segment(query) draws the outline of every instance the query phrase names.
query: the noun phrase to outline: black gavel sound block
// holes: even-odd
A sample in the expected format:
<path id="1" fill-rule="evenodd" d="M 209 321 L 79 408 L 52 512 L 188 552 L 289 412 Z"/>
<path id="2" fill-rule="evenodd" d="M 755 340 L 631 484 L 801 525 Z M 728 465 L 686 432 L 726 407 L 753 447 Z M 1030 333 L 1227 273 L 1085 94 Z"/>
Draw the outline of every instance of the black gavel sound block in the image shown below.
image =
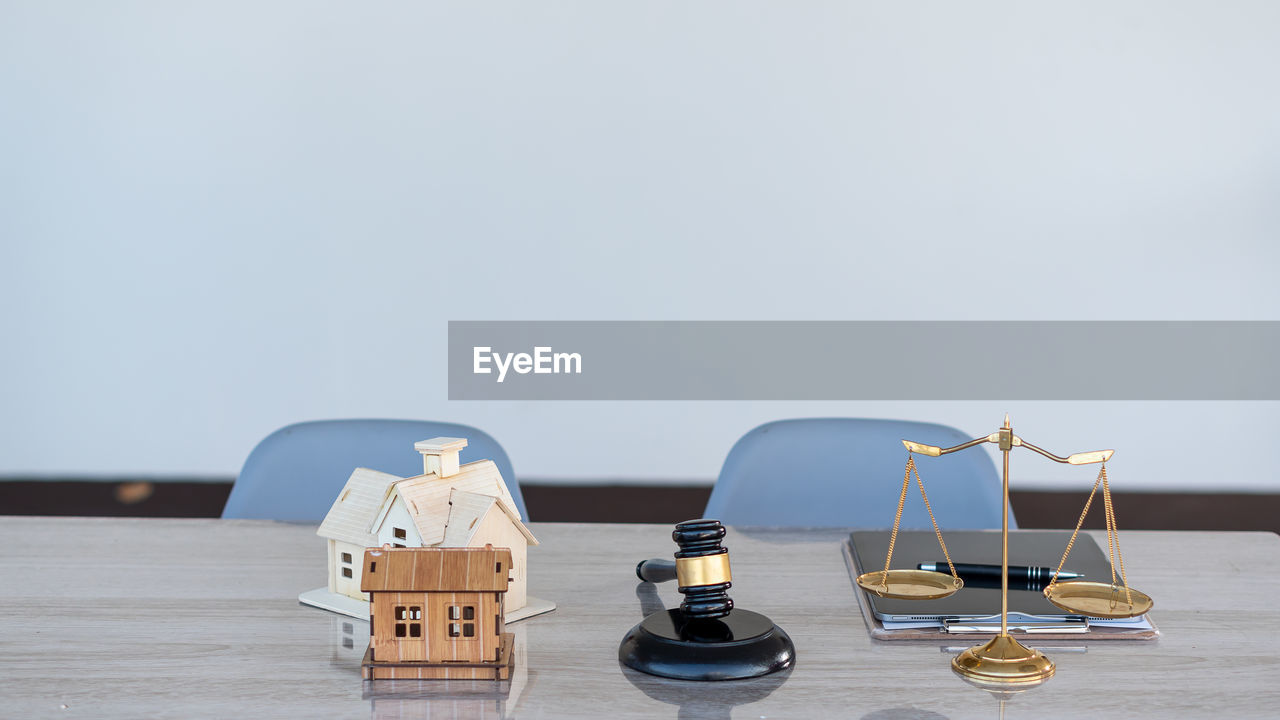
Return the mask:
<path id="1" fill-rule="evenodd" d="M 678 590 L 685 597 L 680 607 L 653 613 L 629 631 L 620 644 L 619 659 L 624 665 L 649 674 L 678 679 L 707 681 L 741 679 L 761 676 L 791 667 L 795 660 L 794 644 L 785 632 L 764 615 L 735 607 L 727 592 L 732 583 L 727 550 L 720 545 L 727 531 L 718 520 L 699 519 L 678 523 L 672 535 L 678 546 L 674 562 L 658 559 L 643 561 L 635 568 L 639 579 L 650 582 L 678 581 Z"/>

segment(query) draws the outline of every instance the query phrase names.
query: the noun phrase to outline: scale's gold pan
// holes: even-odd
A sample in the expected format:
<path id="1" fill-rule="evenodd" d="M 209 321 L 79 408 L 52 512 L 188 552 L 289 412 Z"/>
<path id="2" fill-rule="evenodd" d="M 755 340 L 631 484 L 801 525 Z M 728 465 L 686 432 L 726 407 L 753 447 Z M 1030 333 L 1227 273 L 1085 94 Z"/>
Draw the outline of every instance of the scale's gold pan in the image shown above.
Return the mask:
<path id="1" fill-rule="evenodd" d="M 1106 583 L 1075 580 L 1060 583 L 1045 588 L 1044 595 L 1053 605 L 1070 612 L 1091 617 L 1112 618 L 1122 618 L 1133 617 L 1144 614 L 1152 608 L 1153 602 L 1149 596 L 1135 589 Z"/>
<path id="2" fill-rule="evenodd" d="M 949 574 L 933 571 L 899 569 L 895 570 L 867 572 L 859 576 L 856 581 L 860 587 L 881 597 L 892 598 L 922 600 L 942 598 L 953 594 L 963 587 L 963 581 Z"/>

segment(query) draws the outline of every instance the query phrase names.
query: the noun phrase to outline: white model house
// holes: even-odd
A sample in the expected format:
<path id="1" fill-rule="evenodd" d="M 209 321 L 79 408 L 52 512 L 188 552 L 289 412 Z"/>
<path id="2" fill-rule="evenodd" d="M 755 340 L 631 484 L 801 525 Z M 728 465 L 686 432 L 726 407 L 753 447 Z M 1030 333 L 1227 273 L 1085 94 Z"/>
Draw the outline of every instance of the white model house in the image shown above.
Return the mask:
<path id="1" fill-rule="evenodd" d="M 496 465 L 490 459 L 459 465 L 458 453 L 467 443 L 466 439 L 441 437 L 415 443 L 415 449 L 424 456 L 424 474 L 406 478 L 363 468 L 355 469 L 316 533 L 328 541 L 328 592 L 360 601 L 368 600 L 361 588 L 362 559 L 366 548 L 389 544 L 396 547 L 485 547 L 510 548 L 513 561 L 506 601 L 507 612 L 519 610 L 526 605 L 527 568 L 527 546 L 538 542 L 525 526 Z"/>

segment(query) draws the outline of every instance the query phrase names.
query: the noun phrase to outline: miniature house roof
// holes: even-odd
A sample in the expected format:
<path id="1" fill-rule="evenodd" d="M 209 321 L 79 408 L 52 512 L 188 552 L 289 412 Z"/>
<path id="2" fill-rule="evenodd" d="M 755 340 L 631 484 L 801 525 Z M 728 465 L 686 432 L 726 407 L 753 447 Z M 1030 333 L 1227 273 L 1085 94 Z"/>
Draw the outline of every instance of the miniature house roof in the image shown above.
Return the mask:
<path id="1" fill-rule="evenodd" d="M 508 548 L 395 548 L 385 547 L 366 549 L 361 584 L 361 591 L 422 592 L 430 591 L 461 592 L 504 592 L 508 589 L 509 573 L 512 567 L 512 554 Z"/>
<path id="2" fill-rule="evenodd" d="M 427 473 L 405 478 L 365 468 L 356 468 L 318 529 L 317 534 L 324 538 L 366 547 L 377 544 L 377 533 L 398 496 L 404 503 L 425 546 L 439 545 L 462 546 L 469 545 L 483 518 L 491 512 L 502 511 L 531 545 L 538 542 L 524 525 L 515 503 L 495 463 L 488 459 L 461 465 L 457 464 L 457 452 L 467 444 L 465 439 L 440 437 L 415 443 L 415 448 L 422 452 Z"/>
<path id="3" fill-rule="evenodd" d="M 392 490 L 402 498 L 407 506 L 424 545 L 437 545 L 444 541 L 451 511 L 450 500 L 454 490 L 494 497 L 502 501 L 518 523 L 520 515 L 514 509 L 514 503 L 496 466 L 491 460 L 482 460 L 462 465 L 456 474 L 441 479 L 434 473 L 408 478 L 394 484 Z M 389 502 L 373 518 L 368 529 L 372 534 L 380 524 L 390 508 Z"/>
<path id="4" fill-rule="evenodd" d="M 317 534 L 325 538 L 367 547 L 376 543 L 376 538 L 370 530 L 370 526 L 377 517 L 393 485 L 403 479 L 397 476 L 365 468 L 357 468 L 352 474 L 318 529 Z"/>
<path id="5" fill-rule="evenodd" d="M 519 518 L 514 509 L 501 499 L 493 496 L 465 491 L 454 488 L 450 496 L 450 510 L 443 540 L 444 545 L 452 547 L 466 547 L 471 545 L 473 537 L 482 524 L 484 517 L 492 511 L 505 514 L 514 527 L 523 535 L 527 543 L 531 545 L 539 544 L 537 540 Z"/>

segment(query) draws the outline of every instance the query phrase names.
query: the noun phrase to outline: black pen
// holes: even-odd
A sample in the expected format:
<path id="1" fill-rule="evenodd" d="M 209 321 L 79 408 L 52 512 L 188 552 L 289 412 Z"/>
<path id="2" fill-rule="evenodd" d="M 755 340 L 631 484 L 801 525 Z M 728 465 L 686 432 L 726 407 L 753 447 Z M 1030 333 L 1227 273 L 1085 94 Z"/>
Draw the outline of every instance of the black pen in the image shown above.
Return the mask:
<path id="1" fill-rule="evenodd" d="M 1049 584 L 1054 574 L 1054 568 L 1009 565 L 1009 589 L 1041 590 Z M 955 570 L 967 586 L 990 588 L 999 588 L 1001 583 L 1001 565 L 954 563 Z M 949 573 L 947 562 L 919 563 L 916 569 Z M 1059 581 L 1084 577 L 1081 573 L 1064 571 L 1058 574 Z"/>

